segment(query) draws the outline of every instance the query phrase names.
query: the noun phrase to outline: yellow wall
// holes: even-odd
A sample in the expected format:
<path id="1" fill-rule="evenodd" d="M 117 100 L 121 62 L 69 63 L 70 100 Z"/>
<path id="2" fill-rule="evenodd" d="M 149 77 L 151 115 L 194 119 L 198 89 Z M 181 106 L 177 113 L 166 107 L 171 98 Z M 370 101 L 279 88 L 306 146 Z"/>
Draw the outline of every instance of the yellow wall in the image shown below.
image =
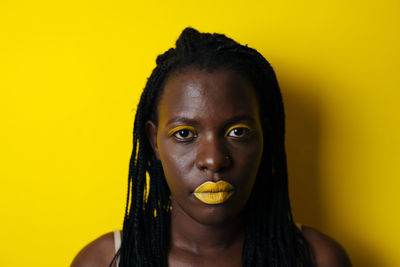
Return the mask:
<path id="1" fill-rule="evenodd" d="M 399 213 L 400 195 L 399 167 L 400 163 L 399 52 L 399 0 L 365 1 L 334 0 L 272 1 L 97 1 L 92 0 L 48 1 L 13 1 L 1 0 L 0 5 L 0 112 L 1 116 L 0 201 L 1 214 L 0 241 L 1 266 L 67 266 L 81 247 L 102 233 L 121 227 L 125 202 L 128 161 L 130 156 L 132 123 L 138 96 L 155 64 L 155 57 L 172 45 L 184 27 L 190 25 L 202 31 L 220 32 L 259 50 L 274 66 L 284 94 L 288 120 L 288 156 L 293 208 L 298 221 L 318 228 L 339 240 L 348 251 L 355 266 L 400 266 L 400 217 Z"/>

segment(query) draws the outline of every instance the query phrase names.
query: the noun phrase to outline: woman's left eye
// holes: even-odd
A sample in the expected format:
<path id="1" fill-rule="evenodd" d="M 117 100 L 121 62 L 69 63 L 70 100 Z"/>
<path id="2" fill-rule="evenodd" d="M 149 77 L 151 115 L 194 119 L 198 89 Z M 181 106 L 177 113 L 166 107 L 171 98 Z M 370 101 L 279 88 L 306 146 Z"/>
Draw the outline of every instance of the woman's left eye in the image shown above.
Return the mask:
<path id="1" fill-rule="evenodd" d="M 235 128 L 229 131 L 227 135 L 231 137 L 243 137 L 247 136 L 250 132 L 250 129 L 246 127 L 239 127 Z"/>

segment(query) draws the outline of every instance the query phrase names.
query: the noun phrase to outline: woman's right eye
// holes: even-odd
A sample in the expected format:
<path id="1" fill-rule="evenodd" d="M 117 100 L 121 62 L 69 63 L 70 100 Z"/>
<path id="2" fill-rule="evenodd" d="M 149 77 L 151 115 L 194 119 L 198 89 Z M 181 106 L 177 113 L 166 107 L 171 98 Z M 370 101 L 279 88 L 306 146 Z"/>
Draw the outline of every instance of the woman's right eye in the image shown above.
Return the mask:
<path id="1" fill-rule="evenodd" d="M 176 131 L 173 135 L 178 139 L 183 140 L 190 139 L 194 137 L 194 133 L 191 131 L 187 129 L 184 129 Z"/>
<path id="2" fill-rule="evenodd" d="M 172 129 L 168 132 L 168 136 L 172 136 L 176 138 L 177 140 L 182 141 L 189 141 L 193 139 L 196 135 L 196 131 L 195 131 L 194 127 L 188 126 L 178 126 Z"/>

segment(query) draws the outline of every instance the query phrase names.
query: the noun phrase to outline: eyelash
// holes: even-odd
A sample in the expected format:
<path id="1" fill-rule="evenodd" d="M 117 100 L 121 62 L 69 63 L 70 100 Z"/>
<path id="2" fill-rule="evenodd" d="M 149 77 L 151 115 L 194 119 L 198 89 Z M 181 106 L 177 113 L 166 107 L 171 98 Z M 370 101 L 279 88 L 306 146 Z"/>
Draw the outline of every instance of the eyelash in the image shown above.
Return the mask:
<path id="1" fill-rule="evenodd" d="M 190 126 L 177 126 L 168 132 L 168 136 L 173 136 L 180 141 L 189 141 L 193 139 L 196 135 L 197 134 L 194 128 Z M 177 137 L 177 134 L 183 131 L 188 131 L 188 132 L 193 134 L 193 136 L 189 137 Z"/>
<path id="2" fill-rule="evenodd" d="M 177 139 L 182 142 L 186 142 L 190 141 L 197 136 L 197 132 L 196 131 L 193 127 L 189 126 L 177 126 L 168 132 L 168 136 L 173 136 Z M 244 138 L 251 133 L 251 128 L 248 126 L 243 124 L 239 124 L 231 127 L 226 131 L 226 136 L 236 138 Z M 244 134 L 240 136 L 231 136 L 230 133 L 235 130 L 239 130 L 237 129 L 244 130 Z M 179 137 L 176 135 L 181 134 L 182 134 L 183 131 L 188 132 L 188 135 L 192 134 L 192 136 L 188 137 Z"/>
<path id="3" fill-rule="evenodd" d="M 239 125 L 235 125 L 229 128 L 226 133 L 228 133 L 225 135 L 232 137 L 241 138 L 245 137 L 249 134 L 251 133 L 251 128 L 249 126 L 242 124 L 237 124 Z M 244 129 L 245 131 L 244 136 L 230 136 L 230 133 L 235 130 L 237 130 L 238 129 Z"/>

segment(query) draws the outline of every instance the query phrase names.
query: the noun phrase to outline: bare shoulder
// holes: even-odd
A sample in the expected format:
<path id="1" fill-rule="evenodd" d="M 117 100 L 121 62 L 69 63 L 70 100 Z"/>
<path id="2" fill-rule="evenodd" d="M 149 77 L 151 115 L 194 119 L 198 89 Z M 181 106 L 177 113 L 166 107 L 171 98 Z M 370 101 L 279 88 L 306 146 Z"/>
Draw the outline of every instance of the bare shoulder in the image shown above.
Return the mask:
<path id="1" fill-rule="evenodd" d="M 315 261 L 318 267 L 348 267 L 352 266 L 349 258 L 346 252 L 342 246 L 336 241 L 330 237 L 311 227 L 306 226 L 302 226 L 302 232 L 305 238 L 309 243 L 315 258 Z"/>
<path id="2" fill-rule="evenodd" d="M 108 267 L 112 260 L 115 254 L 114 240 L 114 236 L 113 232 L 110 232 L 101 236 L 87 245 L 80 251 L 72 262 L 71 267 Z"/>

